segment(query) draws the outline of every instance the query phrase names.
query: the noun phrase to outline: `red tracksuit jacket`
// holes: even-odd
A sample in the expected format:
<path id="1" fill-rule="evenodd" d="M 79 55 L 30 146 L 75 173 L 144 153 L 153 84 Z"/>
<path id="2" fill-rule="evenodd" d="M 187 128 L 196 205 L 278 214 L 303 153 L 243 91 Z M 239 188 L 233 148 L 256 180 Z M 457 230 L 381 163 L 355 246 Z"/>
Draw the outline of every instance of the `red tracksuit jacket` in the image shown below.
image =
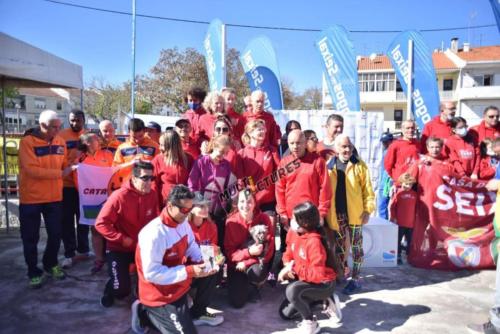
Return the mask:
<path id="1" fill-rule="evenodd" d="M 152 185 L 158 195 L 160 208 L 164 207 L 170 191 L 175 185 L 180 184 L 187 185 L 188 178 L 193 164 L 193 158 L 188 154 L 186 154 L 187 160 L 187 166 L 181 163 L 174 166 L 166 166 L 163 154 L 158 154 L 152 161 L 154 169 L 153 175 L 156 177 Z"/>
<path id="2" fill-rule="evenodd" d="M 392 201 L 390 210 L 391 214 L 391 219 L 395 219 L 395 220 L 399 226 L 409 228 L 413 228 L 415 223 L 416 213 L 417 193 L 413 190 L 407 190 L 399 189 L 395 195 Z"/>
<path id="3" fill-rule="evenodd" d="M 251 146 L 247 146 L 238 152 L 235 174 L 238 179 L 242 179 L 252 177 L 256 190 L 256 200 L 259 205 L 275 202 L 275 186 L 272 180 L 272 175 L 277 169 L 279 165 L 279 157 L 275 148 L 269 146 L 257 148 Z"/>
<path id="4" fill-rule="evenodd" d="M 242 140 L 241 138 L 244 133 L 245 121 L 246 123 L 245 119 L 242 114 L 237 113 L 237 112 L 232 109 L 227 109 L 227 114 L 231 121 L 232 125 L 233 138 L 234 137 L 242 146 Z"/>
<path id="5" fill-rule="evenodd" d="M 200 148 L 201 144 L 197 141 L 193 140 L 190 136 L 188 142 L 182 141 L 181 140 L 182 147 L 185 153 L 187 153 L 192 156 L 192 157 L 195 161 L 201 154 L 201 152 Z"/>
<path id="6" fill-rule="evenodd" d="M 309 200 L 318 207 L 321 217 L 325 217 L 328 213 L 332 195 L 331 187 L 325 160 L 316 153 L 311 153 L 307 152 L 302 158 L 297 159 L 291 154 L 283 159 L 280 163 L 279 175 L 280 179 L 276 184 L 277 213 L 286 216 L 290 219 L 295 206 Z"/>
<path id="7" fill-rule="evenodd" d="M 271 261 L 274 254 L 274 232 L 272 224 L 268 216 L 263 213 L 255 213 L 254 217 L 250 224 L 245 221 L 237 211 L 227 218 L 224 241 L 224 246 L 227 258 L 228 266 L 234 268 L 238 262 L 244 262 L 247 268 L 250 266 L 259 262 L 258 256 L 252 256 L 249 254 L 248 241 L 252 239 L 249 231 L 252 226 L 261 224 L 268 226 L 267 247 L 267 252 L 264 256 L 264 263 L 268 263 Z"/>
<path id="8" fill-rule="evenodd" d="M 489 128 L 485 126 L 485 121 L 483 120 L 480 124 L 473 127 L 469 130 L 471 135 L 473 136 L 477 143 L 481 143 L 485 138 L 489 138 L 494 139 L 498 137 L 500 137 L 500 123 L 497 124 L 497 127 L 493 128 Z"/>
<path id="9" fill-rule="evenodd" d="M 217 228 L 215 224 L 209 219 L 204 219 L 202 223 L 199 227 L 195 225 L 192 221 L 189 222 L 196 241 L 200 245 L 208 245 L 217 246 L 218 244 Z"/>
<path id="10" fill-rule="evenodd" d="M 265 142 L 264 140 L 265 145 L 271 146 L 277 149 L 279 140 L 281 139 L 281 133 L 280 129 L 275 120 L 273 115 L 268 112 L 264 112 L 256 114 L 252 112 L 245 112 L 243 115 L 245 119 L 245 124 L 253 120 L 260 119 L 264 120 L 266 125 L 266 137 Z"/>
<path id="11" fill-rule="evenodd" d="M 287 243 L 287 248 L 283 258 L 289 259 L 294 261 L 292 270 L 297 276 L 298 280 L 310 283 L 318 284 L 332 281 L 336 279 L 336 275 L 333 269 L 326 266 L 326 262 L 327 258 L 326 251 L 322 243 L 320 234 L 316 232 L 310 232 L 300 235 L 296 234 L 293 238 L 294 243 L 293 247 Z"/>
<path id="12" fill-rule="evenodd" d="M 422 153 L 427 153 L 426 146 L 426 140 L 431 137 L 437 137 L 445 140 L 452 135 L 451 126 L 448 122 L 442 122 L 439 115 L 426 124 L 422 132 L 421 139 L 421 145 Z"/>
<path id="13" fill-rule="evenodd" d="M 415 161 L 419 159 L 420 146 L 418 142 L 415 140 L 410 141 L 402 139 L 400 139 L 393 142 L 389 147 L 386 154 L 384 162 L 384 167 L 390 177 L 396 182 L 401 174 L 407 171 L 410 165 Z"/>
<path id="14" fill-rule="evenodd" d="M 193 140 L 197 141 L 199 137 L 199 120 L 201 116 L 207 113 L 205 109 L 201 106 L 198 109 L 194 110 L 190 109 L 185 112 L 184 114 L 184 118 L 188 119 L 190 123 L 192 128 L 192 132 L 191 137 Z"/>
<path id="15" fill-rule="evenodd" d="M 194 273 L 191 263 L 202 263 L 203 261 L 199 245 L 197 244 L 190 226 L 187 220 L 180 224 L 173 220 L 165 208 L 160 215 L 141 230 L 135 257 L 138 274 L 138 286 L 140 303 L 147 306 L 156 307 L 173 303 L 189 291 Z"/>
<path id="16" fill-rule="evenodd" d="M 133 187 L 130 180 L 120 188 L 112 193 L 103 206 L 96 220 L 95 227 L 100 234 L 106 239 L 107 250 L 121 252 L 134 252 L 136 247 L 138 234 L 145 225 L 158 216 L 159 210 L 157 193 L 153 190 L 147 194 L 142 194 Z M 128 247 L 123 246 L 123 241 L 125 236 L 133 239 L 134 243 Z"/>
<path id="17" fill-rule="evenodd" d="M 471 174 L 477 174 L 479 169 L 479 158 L 480 160 L 479 150 L 478 146 L 474 143 L 468 142 L 461 138 L 455 135 L 453 135 L 446 140 L 445 147 L 445 151 L 449 161 L 453 166 L 457 174 L 462 177 L 465 176 L 471 176 Z"/>

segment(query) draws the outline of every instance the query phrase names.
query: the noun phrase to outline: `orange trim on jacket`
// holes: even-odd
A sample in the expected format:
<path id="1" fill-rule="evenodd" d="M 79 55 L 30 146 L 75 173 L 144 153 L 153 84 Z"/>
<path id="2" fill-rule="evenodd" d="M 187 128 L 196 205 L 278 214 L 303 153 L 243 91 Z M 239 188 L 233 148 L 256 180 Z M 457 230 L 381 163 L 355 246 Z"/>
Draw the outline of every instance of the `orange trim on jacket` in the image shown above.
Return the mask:
<path id="1" fill-rule="evenodd" d="M 60 137 L 56 135 L 50 143 L 41 138 L 40 128 L 28 130 L 20 142 L 19 155 L 19 178 L 20 204 L 33 204 L 55 202 L 62 201 L 62 190 L 63 186 L 62 171 L 67 166 L 66 149 L 66 142 Z"/>
<path id="2" fill-rule="evenodd" d="M 67 128 L 60 131 L 59 136 L 65 140 L 66 144 L 67 155 L 67 159 L 68 165 L 76 164 L 79 157 L 78 147 L 79 143 L 80 135 L 86 132 L 83 129 L 78 132 L 74 132 L 71 128 Z M 74 178 L 74 172 L 72 172 L 63 179 L 63 187 L 75 187 Z"/>

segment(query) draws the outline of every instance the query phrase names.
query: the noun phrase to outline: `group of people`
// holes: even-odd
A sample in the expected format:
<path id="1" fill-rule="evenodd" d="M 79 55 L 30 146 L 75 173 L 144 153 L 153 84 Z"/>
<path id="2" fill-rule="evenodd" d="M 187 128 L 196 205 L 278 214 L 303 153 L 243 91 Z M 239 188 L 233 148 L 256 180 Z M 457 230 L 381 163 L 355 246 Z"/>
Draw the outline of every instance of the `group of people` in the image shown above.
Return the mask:
<path id="1" fill-rule="evenodd" d="M 85 114 L 77 109 L 69 114 L 69 128 L 60 131 L 61 121 L 53 110 L 41 112 L 38 127 L 27 131 L 21 141 L 19 154 L 20 172 L 20 213 L 21 231 L 30 287 L 41 288 L 45 272 L 54 279 L 65 279 L 64 269 L 90 256 L 89 225 L 79 224 L 78 164 L 114 168 L 118 180 L 90 229 L 95 261 L 90 271 L 97 274 L 106 264 L 109 276 L 100 302 L 105 308 L 135 292 L 139 298 L 132 304 L 132 329 L 139 334 L 144 326 L 153 326 L 163 333 L 196 333 L 196 325 L 217 325 L 223 322 L 223 316 L 206 311 L 217 287 L 227 287 L 230 305 L 238 308 L 259 297 L 260 288 L 267 282 L 289 281 L 280 312 L 285 319 L 300 318 L 300 333 L 313 333 L 318 327 L 310 306 L 316 302 L 323 302 L 327 310 L 337 314 L 340 306 L 333 296 L 337 284 L 342 284 L 344 294 L 360 292 L 360 271 L 363 259 L 362 229 L 376 209 L 369 169 L 358 154 L 349 137 L 343 133 L 343 117 L 336 113 L 327 118 L 325 138 L 321 141 L 313 130 L 303 130 L 297 121 L 288 122 L 283 135 L 272 114 L 264 109 L 266 95 L 260 90 L 244 98 L 245 111 L 239 114 L 235 109 L 236 93 L 230 88 L 208 93 L 196 87 L 186 92 L 185 101 L 189 108 L 175 126 L 164 131 L 154 121 L 146 125 L 139 119 L 130 119 L 128 126 L 128 138 L 122 143 L 115 136 L 111 121 L 100 122 L 98 135 L 84 130 Z M 485 119 L 477 129 L 467 132 L 465 119 L 453 116 L 454 106 L 444 102 L 439 118 L 427 124 L 422 135 L 425 150 L 415 138 L 415 122 L 402 122 L 403 137 L 391 144 L 387 134 L 381 139 L 386 147 L 384 166 L 387 173 L 379 200 L 379 214 L 390 211 L 392 219 L 401 226 L 400 236 L 411 243 L 411 225 L 402 213 L 408 197 L 423 170 L 420 165 L 441 164 L 446 171 L 477 178 L 494 177 L 497 157 L 489 151 L 500 151 L 498 109 L 492 106 L 485 111 Z M 47 230 L 47 244 L 43 258 L 43 270 L 38 267 L 37 253 L 41 215 Z M 64 246 L 64 259 L 59 267 L 58 256 L 61 238 Z M 133 287 L 130 272 L 138 272 L 138 287 Z M 204 253 L 207 246 L 214 252 L 208 263 Z M 346 264 L 349 252 L 354 260 L 351 268 Z"/>
<path id="2" fill-rule="evenodd" d="M 467 177 L 473 180 L 489 181 L 500 176 L 499 162 L 500 156 L 500 136 L 499 109 L 493 105 L 485 108 L 482 121 L 476 126 L 468 128 L 467 122 L 463 117 L 455 116 L 456 108 L 453 102 L 441 103 L 440 114 L 425 125 L 420 140 L 415 139 L 416 124 L 413 120 L 403 121 L 401 126 L 402 134 L 401 139 L 393 140 L 392 134 L 385 134 L 382 139 L 384 147 L 384 160 L 382 178 L 379 188 L 378 211 L 381 217 L 397 223 L 399 227 L 398 240 L 398 263 L 402 262 L 401 254 L 404 248 L 409 255 L 413 229 L 415 222 L 417 200 L 424 192 L 418 179 L 425 178 L 432 174 L 437 177 L 447 176 L 459 178 Z"/>

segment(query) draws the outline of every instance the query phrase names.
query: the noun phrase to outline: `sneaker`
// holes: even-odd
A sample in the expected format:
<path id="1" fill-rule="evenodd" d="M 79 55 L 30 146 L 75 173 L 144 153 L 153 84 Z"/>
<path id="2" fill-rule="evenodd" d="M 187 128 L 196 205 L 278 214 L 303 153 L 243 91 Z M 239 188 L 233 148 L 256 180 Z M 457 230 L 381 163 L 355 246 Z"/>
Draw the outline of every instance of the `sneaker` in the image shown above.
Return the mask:
<path id="1" fill-rule="evenodd" d="M 73 265 L 73 258 L 67 258 L 63 259 L 61 263 L 61 267 L 65 269 L 71 268 Z"/>
<path id="2" fill-rule="evenodd" d="M 316 320 L 309 320 L 303 319 L 298 325 L 297 329 L 297 333 L 306 334 L 312 334 L 317 333 L 320 329 Z"/>
<path id="3" fill-rule="evenodd" d="M 206 312 L 198 318 L 194 319 L 193 318 L 193 323 L 197 326 L 206 325 L 213 326 L 217 326 L 221 324 L 224 320 L 223 316 L 218 314 L 213 314 Z"/>
<path id="4" fill-rule="evenodd" d="M 91 274 L 96 274 L 101 271 L 105 263 L 104 261 L 96 260 L 95 259 L 93 267 L 91 269 Z"/>
<path id="5" fill-rule="evenodd" d="M 55 265 L 57 266 L 52 267 L 48 272 L 51 277 L 57 280 L 64 280 L 66 277 L 66 275 L 59 265 Z"/>
<path id="6" fill-rule="evenodd" d="M 489 321 L 485 323 L 480 325 L 476 324 L 472 324 L 467 326 L 469 333 L 477 334 L 481 333 L 482 334 L 498 334 L 500 333 L 491 322 L 492 321 Z"/>
<path id="7" fill-rule="evenodd" d="M 38 276 L 30 278 L 29 283 L 29 287 L 32 289 L 38 289 L 42 287 L 43 281 L 42 276 Z"/>
<path id="8" fill-rule="evenodd" d="M 100 302 L 101 306 L 107 308 L 111 307 L 114 303 L 114 297 L 110 295 L 106 294 L 105 294 L 101 297 Z"/>
<path id="9" fill-rule="evenodd" d="M 361 285 L 357 279 L 351 279 L 347 284 L 342 291 L 344 294 L 349 295 L 359 292 L 361 289 Z"/>
<path id="10" fill-rule="evenodd" d="M 324 308 L 323 313 L 327 314 L 330 318 L 335 317 L 337 318 L 339 322 L 342 320 L 342 316 L 341 307 L 340 301 L 338 295 L 334 293 L 332 297 L 334 298 L 328 298 L 326 301 L 326 305 L 324 305 Z"/>
<path id="11" fill-rule="evenodd" d="M 135 300 L 132 305 L 131 308 L 132 313 L 131 322 L 131 328 L 134 334 L 142 334 L 147 333 L 147 328 L 145 328 L 141 325 L 140 316 L 139 317 L 141 305 L 139 300 Z"/>

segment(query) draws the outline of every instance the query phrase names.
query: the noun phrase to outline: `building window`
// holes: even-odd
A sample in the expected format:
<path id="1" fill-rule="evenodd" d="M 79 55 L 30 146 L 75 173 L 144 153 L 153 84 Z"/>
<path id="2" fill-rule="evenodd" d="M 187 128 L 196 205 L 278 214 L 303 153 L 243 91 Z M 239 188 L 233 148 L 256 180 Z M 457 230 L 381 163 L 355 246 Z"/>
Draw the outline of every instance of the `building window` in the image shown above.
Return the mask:
<path id="1" fill-rule="evenodd" d="M 449 91 L 453 90 L 453 79 L 444 79 L 443 82 L 443 91 Z"/>
<path id="2" fill-rule="evenodd" d="M 485 86 L 492 86 L 493 84 L 493 75 L 484 75 L 483 84 Z"/>
<path id="3" fill-rule="evenodd" d="M 59 101 L 58 100 L 56 106 L 57 110 L 62 110 L 62 103 Z"/>
<path id="4" fill-rule="evenodd" d="M 35 108 L 38 109 L 46 109 L 46 100 L 43 98 L 35 98 L 34 100 Z"/>
<path id="5" fill-rule="evenodd" d="M 403 119 L 403 110 L 399 109 L 395 109 L 394 112 L 394 121 L 399 122 L 401 122 Z"/>
<path id="6" fill-rule="evenodd" d="M 492 75 L 486 74 L 488 75 L 479 75 L 473 76 L 474 82 L 474 87 L 481 86 L 492 86 L 493 84 L 493 75 Z"/>
<path id="7" fill-rule="evenodd" d="M 388 72 L 384 72 L 380 73 L 364 73 L 358 74 L 358 78 L 360 91 L 365 92 L 375 92 L 390 91 L 394 91 L 395 83 L 395 74 Z"/>
<path id="8" fill-rule="evenodd" d="M 400 82 L 398 81 L 400 80 L 396 80 L 396 92 L 403 92 L 403 90 Z"/>

